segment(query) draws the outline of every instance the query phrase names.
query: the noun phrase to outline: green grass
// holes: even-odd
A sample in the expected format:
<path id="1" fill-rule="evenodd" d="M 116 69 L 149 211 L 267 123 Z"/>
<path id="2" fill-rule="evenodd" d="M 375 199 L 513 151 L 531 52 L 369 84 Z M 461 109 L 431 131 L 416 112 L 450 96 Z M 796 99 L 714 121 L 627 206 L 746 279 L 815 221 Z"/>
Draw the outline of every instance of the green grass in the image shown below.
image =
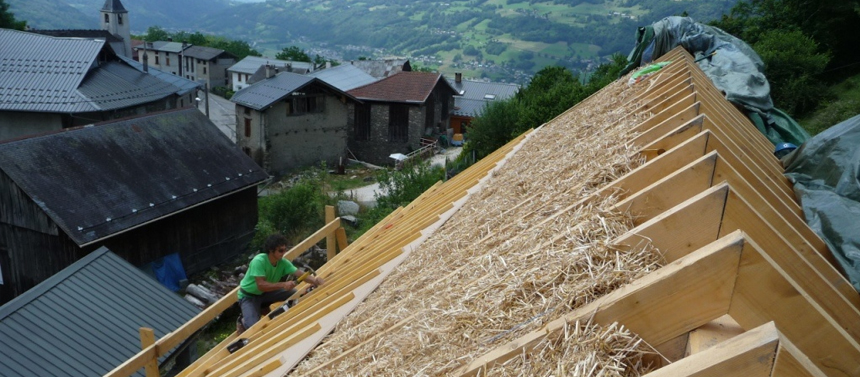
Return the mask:
<path id="1" fill-rule="evenodd" d="M 797 120 L 812 136 L 828 128 L 852 117 L 860 113 L 860 74 L 849 78 L 831 87 L 833 99 L 821 104 L 817 110 L 811 114 Z"/>

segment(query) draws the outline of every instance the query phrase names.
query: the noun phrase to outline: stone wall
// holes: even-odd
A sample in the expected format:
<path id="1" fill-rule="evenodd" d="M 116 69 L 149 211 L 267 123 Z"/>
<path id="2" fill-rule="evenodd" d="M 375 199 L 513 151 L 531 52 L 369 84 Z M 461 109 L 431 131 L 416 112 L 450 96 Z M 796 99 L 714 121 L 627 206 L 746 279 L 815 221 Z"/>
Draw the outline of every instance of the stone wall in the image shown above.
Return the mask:
<path id="1" fill-rule="evenodd" d="M 369 140 L 357 141 L 352 137 L 354 133 L 354 106 L 350 105 L 349 110 L 350 120 L 348 124 L 349 144 L 350 151 L 360 160 L 378 165 L 393 165 L 394 160 L 388 157 L 394 153 L 407 154 L 412 151 L 420 148 L 420 140 L 425 128 L 425 106 L 409 105 L 408 128 L 408 140 L 404 142 L 394 142 L 389 140 L 389 103 L 373 102 L 371 106 L 371 115 L 370 136 Z"/>

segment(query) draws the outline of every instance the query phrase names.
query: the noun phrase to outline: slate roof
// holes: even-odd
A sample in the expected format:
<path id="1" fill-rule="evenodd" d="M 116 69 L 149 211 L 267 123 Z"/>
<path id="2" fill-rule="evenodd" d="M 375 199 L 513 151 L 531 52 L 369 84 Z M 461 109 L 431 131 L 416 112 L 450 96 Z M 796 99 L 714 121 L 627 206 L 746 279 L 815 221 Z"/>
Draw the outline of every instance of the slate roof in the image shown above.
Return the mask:
<path id="1" fill-rule="evenodd" d="M 141 50 L 145 48 L 150 51 L 158 51 L 174 53 L 178 53 L 183 51 L 183 45 L 181 42 L 161 41 L 156 41 L 154 42 L 146 42 L 143 44 L 134 47 L 136 48 L 134 49 Z M 192 46 L 185 43 L 185 50 Z"/>
<path id="2" fill-rule="evenodd" d="M 375 82 L 377 79 L 355 66 L 347 64 L 337 66 L 309 73 L 306 76 L 315 77 L 342 91 L 348 91 L 355 88 Z"/>
<path id="3" fill-rule="evenodd" d="M 227 71 L 247 74 L 251 75 L 259 71 L 261 67 L 267 64 L 273 65 L 277 67 L 285 67 L 290 64 L 294 70 L 299 70 L 310 71 L 312 68 L 312 64 L 307 62 L 300 62 L 280 60 L 271 58 L 251 56 L 247 56 L 229 68 Z"/>
<path id="4" fill-rule="evenodd" d="M 148 69 L 148 74 L 162 81 L 169 83 L 178 88 L 176 94 L 181 96 L 191 91 L 203 86 L 204 85 L 194 81 L 156 69 L 151 66 Z M 122 60 L 133 68 L 143 73 L 143 64 L 131 58 L 122 56 L 117 56 Z"/>
<path id="5" fill-rule="evenodd" d="M 87 377 L 104 375 L 140 351 L 139 327 L 152 327 L 157 339 L 177 329 L 198 314 L 199 310 L 106 248 L 102 247 L 0 307 L 0 346 L 3 355 L 0 359 L 0 376 L 14 377 L 51 376 Z"/>
<path id="6" fill-rule="evenodd" d="M 125 64 L 113 61 L 99 63 L 97 57 L 105 48 L 105 41 L 100 39 L 61 38 L 0 28 L 0 111 L 18 111 L 64 113 L 95 112 L 145 104 L 182 91 L 181 87 L 143 73 Z"/>
<path id="7" fill-rule="evenodd" d="M 442 75 L 438 73 L 420 72 L 401 72 L 392 76 L 347 92 L 360 100 L 414 103 L 424 103 L 434 88 L 440 81 L 450 87 L 447 81 L 443 79 Z"/>
<path id="8" fill-rule="evenodd" d="M 388 77 L 404 71 L 411 71 L 411 67 L 408 59 L 383 59 L 381 60 L 365 60 L 351 61 L 350 64 L 356 66 L 377 79 Z"/>
<path id="9" fill-rule="evenodd" d="M 231 57 L 235 57 L 233 55 L 223 50 L 209 47 L 201 46 L 192 46 L 183 51 L 183 55 L 185 56 L 208 61 L 214 59 L 223 54 L 227 54 Z"/>
<path id="10" fill-rule="evenodd" d="M 118 13 L 127 13 L 127 11 L 119 0 L 106 0 L 102 10 L 103 11 Z"/>
<path id="11" fill-rule="evenodd" d="M 194 206 L 258 184 L 269 176 L 233 143 L 204 115 L 194 108 L 186 108 L 62 131 L 57 133 L 0 144 L 0 169 L 7 175 L 80 247 Z"/>
<path id="12" fill-rule="evenodd" d="M 240 105 L 260 111 L 264 110 L 271 106 L 276 102 L 291 94 L 291 93 L 314 83 L 321 85 L 335 92 L 343 95 L 355 101 L 354 97 L 323 81 L 317 78 L 290 72 L 281 72 L 275 76 L 255 83 L 237 92 L 232 96 L 231 101 Z"/>
<path id="13" fill-rule="evenodd" d="M 449 80 L 449 83 L 461 96 L 455 96 L 455 108 L 451 114 L 472 117 L 481 115 L 485 106 L 491 102 L 504 100 L 513 97 L 520 89 L 518 85 L 514 84 L 463 80 L 459 83 Z"/>

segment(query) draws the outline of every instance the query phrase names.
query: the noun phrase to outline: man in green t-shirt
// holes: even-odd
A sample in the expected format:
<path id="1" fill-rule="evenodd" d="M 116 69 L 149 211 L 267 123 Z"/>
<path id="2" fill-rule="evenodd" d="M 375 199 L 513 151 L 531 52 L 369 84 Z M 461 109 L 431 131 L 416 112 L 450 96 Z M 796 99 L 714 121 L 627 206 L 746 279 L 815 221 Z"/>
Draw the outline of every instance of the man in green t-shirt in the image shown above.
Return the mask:
<path id="1" fill-rule="evenodd" d="M 260 320 L 261 309 L 266 308 L 273 303 L 285 301 L 295 293 L 296 282 L 292 280 L 283 281 L 289 275 L 293 275 L 296 279 L 304 273 L 297 269 L 290 261 L 282 258 L 287 251 L 287 241 L 285 237 L 279 234 L 269 235 L 264 244 L 265 253 L 261 253 L 255 256 L 249 264 L 247 272 L 240 283 L 238 299 L 242 312 L 241 316 L 237 322 L 237 332 L 240 333 Z M 314 286 L 318 286 L 324 283 L 323 278 L 308 276 L 304 280 Z"/>

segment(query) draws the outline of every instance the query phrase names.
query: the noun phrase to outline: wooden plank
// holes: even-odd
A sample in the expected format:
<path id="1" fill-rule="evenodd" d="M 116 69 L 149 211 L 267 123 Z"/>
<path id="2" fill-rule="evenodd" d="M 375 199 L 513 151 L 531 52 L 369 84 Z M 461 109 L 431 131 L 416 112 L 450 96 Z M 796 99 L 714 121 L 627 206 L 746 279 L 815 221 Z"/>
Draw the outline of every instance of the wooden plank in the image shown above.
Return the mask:
<path id="1" fill-rule="evenodd" d="M 632 170 L 623 176 L 608 184 L 599 190 L 608 194 L 625 193 L 625 197 L 642 189 L 654 183 L 657 179 L 681 168 L 686 164 L 704 155 L 706 151 L 709 133 L 701 133 L 693 137 L 688 138 L 668 150 L 664 150 L 644 164 Z"/>
<path id="2" fill-rule="evenodd" d="M 660 95 L 641 105 L 640 107 L 633 111 L 633 113 L 642 113 L 657 114 L 667 109 L 676 103 L 694 94 L 695 94 L 694 86 L 690 84 L 690 80 L 688 79 L 673 86 Z"/>
<path id="3" fill-rule="evenodd" d="M 770 258 L 801 288 L 807 292 L 815 292 L 814 300 L 829 315 L 856 339 L 860 339 L 860 317 L 860 297 L 847 280 L 815 252 L 802 254 L 782 236 L 781 232 L 768 223 L 738 192 L 730 191 L 728 196 L 723 219 L 720 229 L 722 235 L 741 228 L 767 251 Z"/>
<path id="4" fill-rule="evenodd" d="M 130 376 L 139 370 L 146 367 L 150 360 L 158 358 L 155 345 L 150 345 L 134 356 L 104 375 L 104 377 L 125 377 Z"/>
<path id="5" fill-rule="evenodd" d="M 744 333 L 744 329 L 738 325 L 730 316 L 725 315 L 710 322 L 690 332 L 688 338 L 686 353 L 688 355 L 696 354 L 712 348 L 732 338 Z"/>
<path id="6" fill-rule="evenodd" d="M 242 377 L 262 377 L 274 371 L 282 366 L 282 362 L 279 357 L 275 359 L 269 361 L 263 365 L 255 369 L 253 369 L 248 373 L 240 375 Z"/>
<path id="7" fill-rule="evenodd" d="M 285 254 L 283 258 L 289 260 L 295 259 L 314 245 L 326 237 L 336 229 L 340 227 L 340 218 L 335 218 L 333 221 L 329 222 L 324 226 L 295 246 Z"/>
<path id="8" fill-rule="evenodd" d="M 696 103 L 696 94 L 692 94 L 677 103 L 657 114 L 645 120 L 632 128 L 633 132 L 639 132 L 643 134 L 648 134 L 650 129 L 661 126 L 661 129 L 671 129 L 680 125 L 699 115 L 700 105 Z M 634 144 L 643 145 L 649 143 L 643 138 L 641 141 Z M 654 138 L 660 135 L 655 135 Z M 655 132 L 651 132 L 653 135 Z"/>
<path id="9" fill-rule="evenodd" d="M 775 325 L 770 322 L 728 340 L 704 352 L 695 354 L 647 374 L 646 377 L 686 376 L 691 377 L 717 377 L 732 376 L 755 377 L 770 377 L 778 347 L 780 339 Z"/>
<path id="10" fill-rule="evenodd" d="M 791 277 L 770 256 L 776 253 L 765 253 L 752 237 L 748 237 L 736 279 L 735 291 L 732 297 L 729 313 L 736 322 L 746 329 L 753 328 L 773 320 L 781 332 L 823 372 L 829 376 L 860 376 L 860 345 L 829 315 L 816 304 L 813 298 L 821 296 L 824 292 L 816 292 L 812 295 L 804 289 Z M 856 327 L 857 320 L 850 325 Z"/>
<path id="11" fill-rule="evenodd" d="M 348 242 L 346 233 L 344 228 L 340 227 L 335 232 L 337 244 L 339 250 L 342 251 L 348 247 Z"/>
<path id="12" fill-rule="evenodd" d="M 231 363 L 218 370 L 213 371 L 211 375 L 222 377 L 236 377 L 252 369 L 256 366 L 263 364 L 266 360 L 276 355 L 283 349 L 288 348 L 308 336 L 320 330 L 321 327 L 319 323 L 307 327 L 290 335 L 275 346 L 264 350 L 241 362 L 235 365 Z"/>
<path id="13" fill-rule="evenodd" d="M 825 377 L 826 375 L 801 351 L 784 335 L 780 333 L 780 342 L 774 362 L 774 367 L 772 372 L 772 376 L 777 377 Z"/>
<path id="14" fill-rule="evenodd" d="M 639 225 L 710 187 L 718 157 L 716 152 L 712 152 L 669 174 L 650 185 L 620 201 L 615 205 L 615 209 L 622 212 L 629 212 L 633 217 L 633 225 Z"/>
<path id="15" fill-rule="evenodd" d="M 486 375 L 486 371 L 497 363 L 501 363 L 523 353 L 528 353 L 548 335 L 562 330 L 567 323 L 583 323 L 590 320 L 599 324 L 608 324 L 616 321 L 628 328 L 650 344 L 661 344 L 727 313 L 735 281 L 729 277 L 735 275 L 737 271 L 744 239 L 739 233 L 729 237 L 725 237 L 638 280 L 567 314 L 540 329 L 495 349 L 464 366 L 456 374 L 466 376 Z"/>
<path id="16" fill-rule="evenodd" d="M 156 343 L 154 331 L 152 328 L 142 327 L 139 330 L 140 339 L 141 343 L 141 347 L 144 351 L 149 347 L 153 346 Z M 146 377 L 160 377 L 160 375 L 157 357 L 153 357 L 150 361 L 146 363 L 145 369 L 145 373 Z"/>
<path id="17" fill-rule="evenodd" d="M 702 247 L 718 238 L 723 215 L 723 211 L 729 190 L 728 186 L 724 183 L 710 188 L 636 227 L 614 240 L 613 244 L 622 249 L 629 250 L 645 243 L 651 243 L 655 245 L 666 260 L 670 262 L 678 259 Z"/>
<path id="18" fill-rule="evenodd" d="M 342 227 L 337 227 L 334 232 L 330 233 L 326 236 L 326 240 L 327 260 L 332 260 L 336 254 L 336 243 L 335 232 Z M 325 221 L 327 224 L 335 220 L 335 206 L 326 205 L 325 208 Z"/>

